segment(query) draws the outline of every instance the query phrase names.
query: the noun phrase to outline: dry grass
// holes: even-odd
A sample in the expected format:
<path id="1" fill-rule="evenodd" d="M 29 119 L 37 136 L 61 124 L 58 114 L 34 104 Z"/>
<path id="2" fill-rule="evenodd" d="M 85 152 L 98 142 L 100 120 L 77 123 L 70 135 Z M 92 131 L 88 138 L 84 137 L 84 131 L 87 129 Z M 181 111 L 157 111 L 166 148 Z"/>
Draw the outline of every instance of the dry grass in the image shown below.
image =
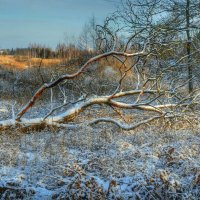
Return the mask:
<path id="1" fill-rule="evenodd" d="M 0 55 L 0 65 L 11 68 L 12 67 L 18 69 L 22 69 L 26 68 L 26 63 L 17 61 L 16 60 L 13 56 L 6 56 Z"/>
<path id="2" fill-rule="evenodd" d="M 122 199 L 200 199 L 200 142 L 199 121 L 190 120 L 194 124 L 194 128 L 188 121 L 180 122 L 174 120 L 168 121 L 157 120 L 149 125 L 142 126 L 133 131 L 125 132 L 113 125 L 104 123 L 90 127 L 84 125 L 85 120 L 91 120 L 97 117 L 103 117 L 107 116 L 119 118 L 129 123 L 134 123 L 146 118 L 148 114 L 143 114 L 137 111 L 121 113 L 124 115 L 124 119 L 112 109 L 101 105 L 101 109 L 95 108 L 89 109 L 80 115 L 75 122 L 83 124 L 71 129 L 60 129 L 53 127 L 44 128 L 40 131 L 31 129 L 17 129 L 2 131 L 0 133 L 0 199 Z M 35 89 L 42 83 L 35 67 L 21 71 L 2 70 L 3 77 L 1 93 L 10 94 L 15 94 L 8 105 L 8 99 L 5 97 L 5 105 L 1 98 L 0 118 L 5 119 L 11 116 L 11 110 L 14 100 L 18 100 L 20 96 L 27 101 L 27 97 L 30 97 Z M 80 91 L 86 91 L 102 93 L 108 93 L 107 86 L 110 90 L 112 81 L 110 78 L 113 74 L 112 69 L 106 77 L 99 67 L 98 72 L 100 77 L 96 82 L 86 77 L 80 77 L 77 82 L 69 81 L 66 87 L 66 93 L 69 100 L 80 97 Z M 5 64 L 0 64 L 8 68 L 24 69 L 24 67 L 31 63 L 25 58 L 20 57 L 16 58 L 8 56 L 0 56 L 0 62 Z M 37 102 L 36 106 L 32 108 L 26 117 L 34 117 L 43 116 L 50 110 L 49 93 L 45 93 L 49 96 L 43 101 Z M 50 59 L 43 60 L 43 64 L 52 65 L 52 62 L 60 62 L 57 60 L 52 61 Z M 40 72 L 47 79 L 50 73 L 45 68 Z M 32 59 L 31 62 L 39 64 L 40 59 Z M 105 90 L 101 89 L 98 85 L 105 86 Z M 15 110 L 19 109 L 19 104 L 16 104 Z M 92 70 L 94 77 L 96 77 L 96 72 Z M 110 66 L 106 63 L 100 63 L 104 65 Z M 55 98 L 58 102 L 58 97 L 55 95 Z M 16 82 L 14 87 L 11 86 Z M 29 88 L 30 92 L 26 92 Z"/>
<path id="3" fill-rule="evenodd" d="M 192 129 L 188 126 L 184 125 L 183 129 L 175 130 L 175 127 L 162 129 L 164 122 L 158 120 L 151 128 L 143 127 L 134 131 L 124 132 L 112 125 L 104 124 L 95 127 L 79 126 L 73 129 L 60 130 L 52 128 L 45 129 L 40 132 L 34 132 L 31 130 L 25 133 L 17 130 L 1 132 L 0 137 L 1 148 L 0 153 L 0 185 L 3 180 L 4 186 L 13 185 L 18 189 L 31 189 L 31 192 L 22 194 L 20 199 L 72 199 L 91 199 L 112 199 L 200 199 L 200 155 L 200 136 L 198 127 Z M 13 191 L 14 194 L 18 192 Z"/>
<path id="4" fill-rule="evenodd" d="M 0 55 L 0 65 L 1 65 L 8 69 L 12 69 L 23 70 L 29 67 L 36 66 L 38 66 L 40 64 L 41 60 L 40 58 L 33 58 L 29 59 L 28 57 L 24 56 L 16 56 L 4 55 Z M 53 66 L 57 65 L 61 63 L 61 59 L 42 59 L 42 66 L 45 67 Z"/>

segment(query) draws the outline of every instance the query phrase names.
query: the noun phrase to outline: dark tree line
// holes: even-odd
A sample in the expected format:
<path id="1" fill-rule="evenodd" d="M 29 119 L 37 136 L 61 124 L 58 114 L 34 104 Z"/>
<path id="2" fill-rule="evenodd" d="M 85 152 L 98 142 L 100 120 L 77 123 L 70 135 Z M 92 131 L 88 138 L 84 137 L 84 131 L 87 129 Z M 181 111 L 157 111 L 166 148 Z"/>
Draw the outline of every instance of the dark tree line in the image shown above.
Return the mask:
<path id="1" fill-rule="evenodd" d="M 8 49 L 2 50 L 2 55 L 8 55 L 21 56 L 25 56 L 28 58 L 40 58 L 44 59 L 57 58 L 63 59 L 70 60 L 74 58 L 79 58 L 82 56 L 84 57 L 91 54 L 92 52 L 91 50 L 83 49 L 81 49 L 72 44 L 68 45 L 65 44 L 65 43 L 62 43 L 58 44 L 55 50 L 51 48 L 40 45 L 38 44 L 28 46 L 30 47 L 24 48 Z"/>

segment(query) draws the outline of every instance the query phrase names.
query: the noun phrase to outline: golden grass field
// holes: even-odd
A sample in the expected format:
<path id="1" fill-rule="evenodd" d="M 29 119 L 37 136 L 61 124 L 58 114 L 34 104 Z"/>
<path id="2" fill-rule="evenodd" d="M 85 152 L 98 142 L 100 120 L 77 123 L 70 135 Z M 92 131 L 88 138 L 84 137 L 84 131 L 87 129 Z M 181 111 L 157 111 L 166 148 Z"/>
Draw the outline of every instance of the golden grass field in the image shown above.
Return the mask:
<path id="1" fill-rule="evenodd" d="M 49 59 L 33 58 L 29 58 L 26 56 L 18 56 L 4 55 L 0 55 L 0 65 L 2 66 L 10 69 L 11 68 L 18 69 L 18 70 L 22 69 L 22 70 L 32 66 L 36 66 L 40 65 L 41 59 L 42 61 L 42 66 L 45 67 L 53 65 L 56 65 L 60 63 L 61 61 L 61 59 Z"/>

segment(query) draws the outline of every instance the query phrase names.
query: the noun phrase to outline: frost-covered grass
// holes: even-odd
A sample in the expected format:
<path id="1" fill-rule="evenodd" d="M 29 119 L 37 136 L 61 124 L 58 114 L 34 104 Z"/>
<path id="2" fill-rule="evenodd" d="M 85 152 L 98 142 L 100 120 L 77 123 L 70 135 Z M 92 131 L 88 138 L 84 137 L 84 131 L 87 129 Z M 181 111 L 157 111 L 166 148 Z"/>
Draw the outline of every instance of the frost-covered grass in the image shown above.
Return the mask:
<path id="1" fill-rule="evenodd" d="M 20 130 L 16 130 L 1 132 L 0 137 L 0 197 L 3 199 L 200 199 L 200 133 L 198 128 L 190 129 L 189 127 L 177 130 L 168 128 L 163 129 L 163 123 L 161 123 L 159 128 L 159 124 L 155 124 L 155 128 L 145 127 L 132 131 L 124 132 L 112 125 L 104 124 L 98 125 L 92 128 L 82 125 L 72 129 L 66 129 L 60 130 L 52 128 L 47 128 L 39 132 L 31 130 L 26 132 Z"/>

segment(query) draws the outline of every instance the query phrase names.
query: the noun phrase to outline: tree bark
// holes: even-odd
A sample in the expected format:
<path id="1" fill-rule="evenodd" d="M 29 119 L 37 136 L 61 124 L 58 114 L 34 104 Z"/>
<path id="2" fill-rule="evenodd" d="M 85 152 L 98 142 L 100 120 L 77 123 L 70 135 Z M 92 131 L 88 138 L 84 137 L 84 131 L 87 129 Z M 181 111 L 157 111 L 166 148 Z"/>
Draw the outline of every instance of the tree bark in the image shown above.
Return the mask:
<path id="1" fill-rule="evenodd" d="M 188 75 L 188 88 L 190 95 L 193 91 L 193 79 L 192 81 L 193 73 L 192 64 L 191 47 L 191 42 L 190 25 L 190 0 L 187 0 L 186 5 L 186 30 L 187 40 L 186 44 L 187 54 L 187 59 Z"/>

